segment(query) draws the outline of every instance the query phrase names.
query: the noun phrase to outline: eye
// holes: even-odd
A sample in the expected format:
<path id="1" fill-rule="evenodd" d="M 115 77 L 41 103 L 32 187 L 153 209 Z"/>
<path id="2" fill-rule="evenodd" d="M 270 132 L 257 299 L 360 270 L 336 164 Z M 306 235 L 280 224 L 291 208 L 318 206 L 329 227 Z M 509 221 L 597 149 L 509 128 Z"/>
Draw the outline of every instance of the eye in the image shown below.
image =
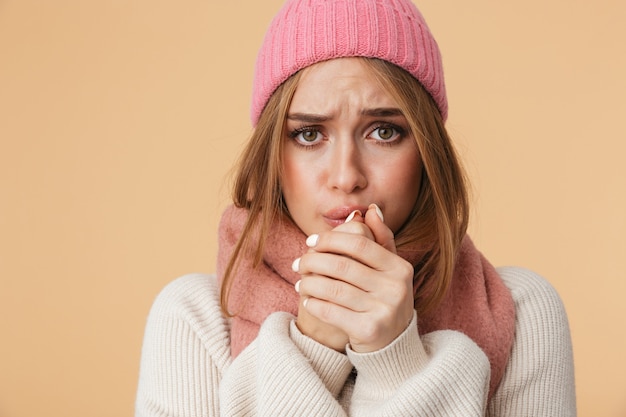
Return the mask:
<path id="1" fill-rule="evenodd" d="M 374 129 L 370 135 L 374 139 L 380 141 L 390 141 L 398 139 L 403 133 L 401 129 L 397 127 L 384 125 L 385 126 L 380 126 Z"/>
<path id="2" fill-rule="evenodd" d="M 324 137 L 319 130 L 312 128 L 304 128 L 302 129 L 297 129 L 291 132 L 290 136 L 295 139 L 297 143 L 301 144 L 306 146 L 314 144 L 319 141 Z"/>

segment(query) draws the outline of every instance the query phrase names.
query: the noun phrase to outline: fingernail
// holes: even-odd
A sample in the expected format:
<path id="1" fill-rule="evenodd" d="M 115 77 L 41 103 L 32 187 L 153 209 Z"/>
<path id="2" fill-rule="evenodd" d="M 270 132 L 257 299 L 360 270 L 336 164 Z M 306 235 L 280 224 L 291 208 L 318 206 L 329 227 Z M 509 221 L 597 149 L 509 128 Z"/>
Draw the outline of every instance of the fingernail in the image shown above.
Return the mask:
<path id="1" fill-rule="evenodd" d="M 306 245 L 311 248 L 315 247 L 316 246 L 319 239 L 319 235 L 317 234 L 311 234 L 306 240 Z"/>
<path id="2" fill-rule="evenodd" d="M 306 297 L 303 301 L 303 305 L 306 309 L 307 304 L 309 300 L 308 296 L 307 299 Z"/>
<path id="3" fill-rule="evenodd" d="M 374 207 L 376 213 L 382 222 L 384 222 L 384 217 L 382 212 L 380 208 L 376 204 L 372 203 L 370 206 L 370 207 Z"/>
<path id="4" fill-rule="evenodd" d="M 298 258 L 294 260 L 292 264 L 292 269 L 294 272 L 298 272 L 299 271 L 299 267 L 300 261 L 301 258 Z"/>
<path id="5" fill-rule="evenodd" d="M 299 292 L 300 282 L 301 282 L 300 280 L 296 282 L 295 285 L 295 290 L 298 294 Z"/>
<path id="6" fill-rule="evenodd" d="M 355 210 L 349 214 L 345 221 L 346 223 L 351 221 L 357 213 L 362 216 L 362 214 L 359 210 Z"/>

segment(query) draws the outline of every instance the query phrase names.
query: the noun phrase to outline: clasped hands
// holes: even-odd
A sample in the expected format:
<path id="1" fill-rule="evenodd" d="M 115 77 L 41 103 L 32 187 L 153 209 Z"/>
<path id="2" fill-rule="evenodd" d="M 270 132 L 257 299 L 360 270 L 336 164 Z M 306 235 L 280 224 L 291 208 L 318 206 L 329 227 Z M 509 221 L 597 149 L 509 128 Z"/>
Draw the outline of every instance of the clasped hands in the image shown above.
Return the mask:
<path id="1" fill-rule="evenodd" d="M 379 350 L 388 345 L 405 330 L 413 315 L 413 266 L 397 255 L 393 232 L 385 225 L 381 210 L 372 203 L 364 215 L 357 211 L 349 215 L 349 220 L 329 231 L 307 237 L 308 252 L 293 262 L 293 269 L 301 275 L 301 279 L 295 286 L 301 297 L 296 325 L 302 333 L 327 346 L 342 352 L 348 343 L 353 351 L 363 353 Z"/>

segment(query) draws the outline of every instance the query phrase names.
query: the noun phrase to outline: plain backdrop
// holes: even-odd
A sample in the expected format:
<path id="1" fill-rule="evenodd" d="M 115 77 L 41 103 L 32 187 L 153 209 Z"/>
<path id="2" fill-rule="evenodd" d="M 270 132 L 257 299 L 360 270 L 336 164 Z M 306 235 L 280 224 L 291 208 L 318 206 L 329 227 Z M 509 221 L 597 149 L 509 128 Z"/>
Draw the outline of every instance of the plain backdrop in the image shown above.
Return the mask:
<path id="1" fill-rule="evenodd" d="M 248 108 L 254 62 L 264 31 L 283 0 L 181 1 L 143 0 L 0 0 L 0 417 L 63 416 L 132 416 L 144 324 L 153 298 L 167 282 L 187 272 L 214 272 L 217 224 L 222 210 L 229 200 L 228 173 L 251 130 Z M 626 241 L 626 3 L 620 0 L 437 1 L 425 0 L 418 2 L 443 52 L 450 106 L 449 126 L 473 183 L 471 235 L 494 265 L 523 265 L 544 275 L 559 290 L 569 315 L 574 346 L 579 416 L 626 417 Z"/>

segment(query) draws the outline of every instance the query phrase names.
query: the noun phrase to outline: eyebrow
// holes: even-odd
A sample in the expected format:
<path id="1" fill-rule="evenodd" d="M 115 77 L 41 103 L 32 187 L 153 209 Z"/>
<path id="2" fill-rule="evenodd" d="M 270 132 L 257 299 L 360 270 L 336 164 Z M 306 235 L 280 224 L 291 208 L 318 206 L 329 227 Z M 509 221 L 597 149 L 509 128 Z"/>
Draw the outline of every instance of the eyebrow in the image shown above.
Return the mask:
<path id="1" fill-rule="evenodd" d="M 375 117 L 392 117 L 403 116 L 403 112 L 397 108 L 374 108 L 370 109 L 363 109 L 360 114 L 364 116 Z M 299 121 L 309 123 L 321 123 L 329 120 L 332 118 L 330 116 L 314 114 L 304 113 L 291 113 L 287 115 L 287 119 L 290 120 Z"/>
<path id="2" fill-rule="evenodd" d="M 397 108 L 375 108 L 371 109 L 362 109 L 361 114 L 365 116 L 378 117 L 386 117 L 403 116 L 403 112 Z"/>
<path id="3" fill-rule="evenodd" d="M 290 120 L 299 121 L 309 123 L 321 123 L 326 121 L 331 118 L 328 116 L 314 114 L 302 113 L 291 113 L 287 115 L 287 119 Z"/>

